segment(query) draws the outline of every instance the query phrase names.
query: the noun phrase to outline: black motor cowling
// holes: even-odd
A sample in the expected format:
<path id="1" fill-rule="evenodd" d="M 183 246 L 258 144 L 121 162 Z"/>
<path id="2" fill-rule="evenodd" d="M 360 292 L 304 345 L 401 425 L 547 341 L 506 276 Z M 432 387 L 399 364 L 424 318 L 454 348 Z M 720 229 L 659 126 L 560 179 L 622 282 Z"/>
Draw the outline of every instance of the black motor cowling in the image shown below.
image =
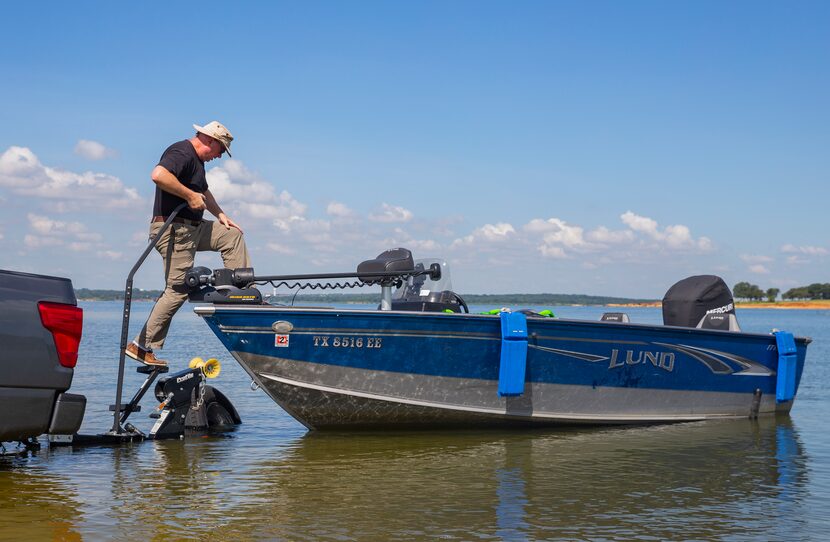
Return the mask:
<path id="1" fill-rule="evenodd" d="M 721 314 L 735 314 L 733 297 L 730 289 L 720 277 L 712 275 L 699 275 L 686 278 L 674 284 L 667 292 L 662 301 L 663 320 L 665 325 L 688 327 L 696 327 L 703 317 L 708 313 Z"/>

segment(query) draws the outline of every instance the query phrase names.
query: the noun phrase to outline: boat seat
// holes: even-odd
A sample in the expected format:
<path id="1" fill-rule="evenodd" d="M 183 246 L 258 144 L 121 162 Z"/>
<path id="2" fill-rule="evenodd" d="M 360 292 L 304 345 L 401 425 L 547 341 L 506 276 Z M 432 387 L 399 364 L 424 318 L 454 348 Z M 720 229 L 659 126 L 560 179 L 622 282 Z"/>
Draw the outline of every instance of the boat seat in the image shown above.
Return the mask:
<path id="1" fill-rule="evenodd" d="M 737 321 L 736 315 L 732 313 L 721 314 L 713 313 L 709 313 L 703 317 L 696 327 L 702 329 L 712 329 L 730 331 L 741 331 Z"/>
<path id="2" fill-rule="evenodd" d="M 629 317 L 626 313 L 616 312 L 606 312 L 601 316 L 600 320 L 603 321 L 608 322 L 629 323 L 630 321 Z"/>

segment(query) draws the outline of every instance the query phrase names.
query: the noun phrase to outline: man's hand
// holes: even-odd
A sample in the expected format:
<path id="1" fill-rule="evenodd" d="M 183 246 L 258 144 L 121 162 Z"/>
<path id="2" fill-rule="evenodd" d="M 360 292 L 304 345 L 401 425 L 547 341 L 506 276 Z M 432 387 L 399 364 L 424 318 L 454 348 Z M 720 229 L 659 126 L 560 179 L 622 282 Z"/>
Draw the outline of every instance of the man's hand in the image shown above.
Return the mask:
<path id="1" fill-rule="evenodd" d="M 205 210 L 206 208 L 205 198 L 203 194 L 196 192 L 191 192 L 187 199 L 187 201 L 189 208 L 195 211 Z"/>
<path id="2" fill-rule="evenodd" d="M 231 229 L 229 228 L 233 227 L 237 229 L 241 232 L 239 233 L 244 233 L 239 225 L 237 224 L 226 215 L 222 212 L 220 212 L 217 217 L 220 223 L 224 225 L 227 229 Z"/>
<path id="3" fill-rule="evenodd" d="M 196 211 L 200 211 L 206 209 L 206 201 L 204 195 L 191 190 L 185 186 L 170 172 L 162 166 L 158 165 L 153 169 L 151 176 L 152 180 L 161 190 L 179 197 L 186 201 L 190 209 Z"/>

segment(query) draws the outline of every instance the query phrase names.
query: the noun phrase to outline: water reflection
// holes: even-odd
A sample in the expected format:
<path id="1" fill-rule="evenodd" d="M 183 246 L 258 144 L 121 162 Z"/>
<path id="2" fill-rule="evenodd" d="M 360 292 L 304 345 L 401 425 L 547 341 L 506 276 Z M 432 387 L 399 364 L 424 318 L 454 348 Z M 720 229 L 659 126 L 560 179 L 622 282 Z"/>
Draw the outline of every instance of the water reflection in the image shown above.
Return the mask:
<path id="1" fill-rule="evenodd" d="M 8 536 L 119 538 L 258 538 L 300 540 L 339 539 L 350 540 L 440 538 L 451 540 L 490 539 L 609 538 L 647 536 L 658 538 L 781 537 L 800 531 L 808 478 L 807 457 L 790 419 L 743 420 L 640 428 L 528 432 L 456 432 L 381 434 L 308 434 L 272 446 L 252 445 L 239 438 L 210 438 L 55 453 L 48 463 L 73 465 L 72 474 L 61 475 L 38 464 L 36 459 L 0 458 L 0 509 L 4 511 L 3 533 Z M 88 514 L 89 502 L 109 503 Z"/>
<path id="2" fill-rule="evenodd" d="M 527 434 L 514 433 L 363 435 L 308 434 L 294 449 L 276 458 L 265 457 L 250 471 L 256 487 L 229 511 L 233 517 L 247 518 L 243 525 L 220 527 L 214 534 L 296 539 L 342 538 L 363 539 L 376 537 L 400 539 L 427 537 L 519 539 L 651 536 L 663 539 L 767 535 L 799 528 L 798 503 L 806 497 L 805 456 L 790 421 L 765 420 L 755 423 L 747 421 L 713 422 L 664 427 Z"/>
<path id="3" fill-rule="evenodd" d="M 0 510 L 2 510 L 2 527 L 0 538 L 43 540 L 60 540 L 73 541 L 82 539 L 78 525 L 84 518 L 83 501 L 66 476 L 27 468 L 31 455 L 23 454 L 15 457 L 9 456 L 0 456 Z"/>

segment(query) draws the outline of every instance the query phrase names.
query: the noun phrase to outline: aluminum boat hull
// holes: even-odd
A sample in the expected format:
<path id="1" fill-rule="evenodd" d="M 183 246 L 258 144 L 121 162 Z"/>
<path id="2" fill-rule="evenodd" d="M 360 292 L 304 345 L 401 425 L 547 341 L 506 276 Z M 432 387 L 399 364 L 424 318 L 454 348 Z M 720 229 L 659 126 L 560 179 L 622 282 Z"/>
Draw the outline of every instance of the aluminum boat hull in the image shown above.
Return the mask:
<path id="1" fill-rule="evenodd" d="M 789 412 L 793 400 L 776 400 L 778 357 L 775 336 L 768 335 L 664 326 L 540 318 L 527 318 L 528 343 L 524 389 L 518 396 L 501 397 L 498 392 L 502 337 L 499 316 L 486 315 L 222 305 L 202 305 L 195 308 L 233 356 L 272 400 L 310 429 L 507 426 L 574 424 L 591 425 L 665 423 L 720 418 L 731 418 Z M 796 338 L 795 388 L 800 381 L 809 339 Z"/>

